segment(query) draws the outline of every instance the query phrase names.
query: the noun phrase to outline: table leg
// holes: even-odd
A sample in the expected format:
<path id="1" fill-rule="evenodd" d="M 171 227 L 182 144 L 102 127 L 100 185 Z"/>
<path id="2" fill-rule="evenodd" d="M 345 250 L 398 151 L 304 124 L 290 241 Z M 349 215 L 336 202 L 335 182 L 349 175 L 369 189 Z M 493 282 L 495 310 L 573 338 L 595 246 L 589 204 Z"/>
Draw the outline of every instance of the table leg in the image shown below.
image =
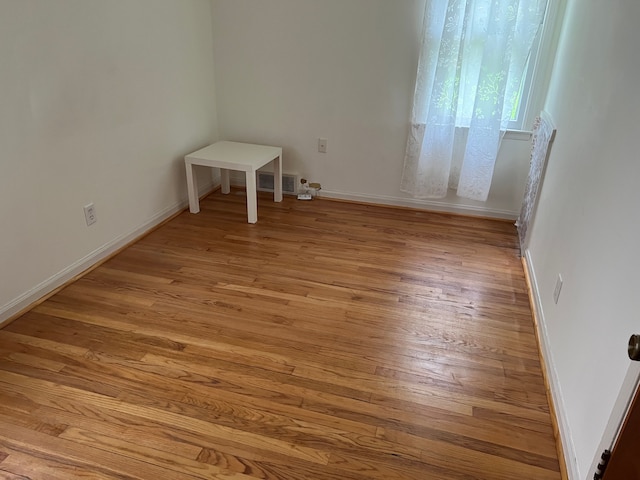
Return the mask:
<path id="1" fill-rule="evenodd" d="M 229 170 L 227 169 L 222 168 L 220 169 L 221 181 L 221 193 L 224 194 L 228 194 L 230 193 L 230 189 Z"/>
<path id="2" fill-rule="evenodd" d="M 279 155 L 274 161 L 274 202 L 281 202 L 283 197 L 282 194 L 282 155 Z"/>
<path id="3" fill-rule="evenodd" d="M 257 196 L 256 175 L 255 171 L 246 171 L 246 186 L 247 208 L 248 223 L 252 223 L 252 224 L 257 222 Z"/>
<path id="4" fill-rule="evenodd" d="M 195 174 L 192 164 L 188 161 L 185 161 L 187 183 L 189 203 L 189 208 L 191 213 L 197 213 L 200 211 L 198 194 L 196 185 L 197 185 Z"/>

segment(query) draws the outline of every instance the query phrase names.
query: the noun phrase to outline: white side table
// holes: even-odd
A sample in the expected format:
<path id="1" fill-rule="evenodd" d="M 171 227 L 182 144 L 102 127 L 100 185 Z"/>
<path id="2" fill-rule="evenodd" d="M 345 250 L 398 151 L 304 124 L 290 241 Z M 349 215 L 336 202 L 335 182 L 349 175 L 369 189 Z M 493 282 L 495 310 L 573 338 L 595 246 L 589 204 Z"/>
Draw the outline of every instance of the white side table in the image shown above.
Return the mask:
<path id="1" fill-rule="evenodd" d="M 273 160 L 274 164 L 274 202 L 282 202 L 282 148 L 278 147 L 249 144 L 225 141 L 220 141 L 185 156 L 185 162 L 190 212 L 197 214 L 200 210 L 196 184 L 195 173 L 192 167 L 196 165 L 220 168 L 221 176 L 221 192 L 226 195 L 230 192 L 229 175 L 229 170 L 245 171 L 246 177 L 246 186 L 248 223 L 257 223 L 257 204 L 256 171 Z"/>

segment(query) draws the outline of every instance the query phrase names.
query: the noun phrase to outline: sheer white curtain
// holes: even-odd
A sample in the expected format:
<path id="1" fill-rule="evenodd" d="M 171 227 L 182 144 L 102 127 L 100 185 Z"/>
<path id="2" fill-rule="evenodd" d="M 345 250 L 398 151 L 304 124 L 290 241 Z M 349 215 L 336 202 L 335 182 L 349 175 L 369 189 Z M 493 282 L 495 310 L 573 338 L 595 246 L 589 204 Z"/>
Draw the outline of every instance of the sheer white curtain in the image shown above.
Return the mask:
<path id="1" fill-rule="evenodd" d="M 449 188 L 457 189 L 458 196 L 483 201 L 487 199 L 499 146 L 512 114 L 518 107 L 522 81 L 533 42 L 543 19 L 546 0 L 427 0 L 424 14 L 423 33 L 412 115 L 412 124 L 406 150 L 401 189 L 419 198 L 443 198 Z"/>

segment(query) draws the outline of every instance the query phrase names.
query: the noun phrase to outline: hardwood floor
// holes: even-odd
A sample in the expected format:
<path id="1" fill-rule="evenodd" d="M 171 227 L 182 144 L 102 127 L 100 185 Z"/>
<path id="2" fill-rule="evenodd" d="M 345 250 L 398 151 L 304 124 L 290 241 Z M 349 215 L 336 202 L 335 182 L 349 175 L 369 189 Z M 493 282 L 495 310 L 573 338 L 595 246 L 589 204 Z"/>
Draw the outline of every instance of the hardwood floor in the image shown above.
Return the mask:
<path id="1" fill-rule="evenodd" d="M 491 479 L 561 479 L 515 231 L 511 223 L 321 200 L 302 203 L 288 196 L 281 205 L 260 196 L 258 224 L 247 225 L 244 198 L 238 191 L 223 197 L 218 191 L 203 201 L 198 216 L 185 212 L 0 331 L 0 479 L 8 479 L 384 479 Z"/>

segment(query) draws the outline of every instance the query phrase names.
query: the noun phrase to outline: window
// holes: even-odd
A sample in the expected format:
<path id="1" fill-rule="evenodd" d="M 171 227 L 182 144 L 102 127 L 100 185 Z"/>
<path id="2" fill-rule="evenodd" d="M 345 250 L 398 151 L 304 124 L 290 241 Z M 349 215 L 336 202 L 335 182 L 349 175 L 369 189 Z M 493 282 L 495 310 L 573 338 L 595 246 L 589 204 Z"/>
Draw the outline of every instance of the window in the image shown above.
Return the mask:
<path id="1" fill-rule="evenodd" d="M 426 0 L 422 43 L 412 113 L 412 127 L 407 144 L 401 189 L 419 198 L 444 198 L 449 188 L 456 188 L 458 196 L 481 201 L 487 200 L 497 154 L 506 129 L 522 129 L 533 120 L 529 112 L 541 44 L 541 33 L 548 0 Z M 540 95 L 534 109 L 541 108 Z"/>
<path id="2" fill-rule="evenodd" d="M 529 125 L 525 125 L 525 114 L 531 98 L 531 90 L 534 71 L 539 59 L 540 47 L 543 29 L 541 24 L 541 27 L 537 34 L 525 66 L 525 70 L 521 82 L 520 87 L 517 92 L 516 99 L 513 103 L 509 120 L 508 129 L 513 130 L 527 130 Z"/>
<path id="3" fill-rule="evenodd" d="M 554 58 L 557 39 L 554 39 L 555 33 L 555 27 L 561 16 L 560 0 L 548 0 L 543 22 L 534 40 L 526 66 L 525 71 L 518 94 L 517 101 L 513 107 L 508 127 L 511 130 L 530 130 L 534 119 L 540 112 L 543 106 L 550 73 Z"/>

